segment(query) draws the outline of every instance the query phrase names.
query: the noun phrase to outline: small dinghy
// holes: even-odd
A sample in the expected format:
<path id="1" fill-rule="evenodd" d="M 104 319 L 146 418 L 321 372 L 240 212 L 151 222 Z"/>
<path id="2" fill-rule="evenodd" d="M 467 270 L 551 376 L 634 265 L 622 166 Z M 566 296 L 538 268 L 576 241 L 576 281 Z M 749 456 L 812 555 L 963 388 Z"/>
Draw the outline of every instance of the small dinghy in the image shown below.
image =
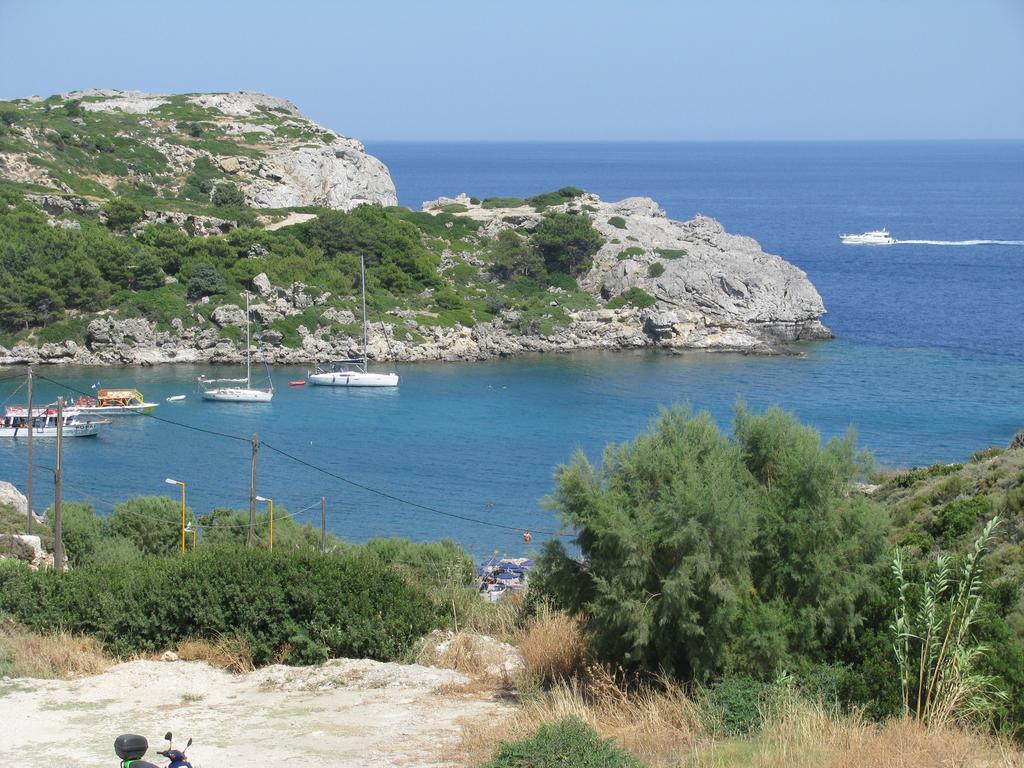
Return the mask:
<path id="1" fill-rule="evenodd" d="M 300 387 L 306 385 L 306 380 L 292 380 L 288 382 L 288 386 L 293 387 Z"/>
<path id="2" fill-rule="evenodd" d="M 175 395 L 167 397 L 166 400 L 168 402 L 178 402 L 186 400 L 186 395 L 182 394 L 178 394 L 180 395 Z"/>

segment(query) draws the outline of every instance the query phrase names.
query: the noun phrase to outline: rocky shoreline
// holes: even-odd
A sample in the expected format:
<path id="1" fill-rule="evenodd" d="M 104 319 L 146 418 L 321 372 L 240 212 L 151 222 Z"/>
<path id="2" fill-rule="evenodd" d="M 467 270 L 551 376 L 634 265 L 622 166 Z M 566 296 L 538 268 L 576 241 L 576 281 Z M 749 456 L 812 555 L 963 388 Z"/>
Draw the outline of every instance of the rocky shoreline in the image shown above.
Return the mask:
<path id="1" fill-rule="evenodd" d="M 534 353 L 651 348 L 785 355 L 791 342 L 833 338 L 820 319 L 826 313 L 822 299 L 804 272 L 777 256 L 765 253 L 752 238 L 728 234 L 719 222 L 703 215 L 686 222 L 672 221 L 650 198 L 632 198 L 610 203 L 588 194 L 573 203 L 586 209 L 605 241 L 579 283 L 594 299 L 593 308 L 565 312 L 569 324 L 556 325 L 546 334 L 522 327 L 518 311 L 504 308 L 492 319 L 469 327 L 428 324 L 421 312 L 395 308 L 369 327 L 368 356 L 371 360 L 418 361 L 476 361 Z M 24 343 L 0 350 L 0 365 L 88 365 L 238 364 L 245 361 L 244 343 L 239 343 L 246 320 L 242 295 L 211 309 L 208 297 L 191 307 L 192 317 L 176 318 L 163 328 L 144 318 L 122 318 L 111 310 L 98 313 L 89 323 L 83 343 L 68 341 L 34 346 Z M 277 287 L 262 272 L 253 279 L 254 299 L 251 309 L 254 326 L 266 329 L 273 323 L 319 306 L 316 327 L 298 326 L 288 345 L 281 331 L 265 330 L 251 348 L 273 365 L 304 365 L 323 360 L 352 357 L 361 353 L 358 321 L 351 310 L 333 306 L 332 296 L 298 282 Z M 528 206 L 500 208 L 482 206 L 464 195 L 424 203 L 425 213 L 453 209 L 480 222 L 480 234 L 487 239 L 508 228 L 531 229 L 543 215 Z M 654 301 L 648 308 L 601 306 L 631 289 L 639 289 Z M 568 294 L 554 286 L 547 288 L 553 313 Z M 470 254 L 462 254 L 463 263 L 473 263 L 485 280 L 486 264 Z M 456 263 L 447 251 L 439 268 L 442 275 Z M 341 302 L 354 307 L 354 296 Z"/>

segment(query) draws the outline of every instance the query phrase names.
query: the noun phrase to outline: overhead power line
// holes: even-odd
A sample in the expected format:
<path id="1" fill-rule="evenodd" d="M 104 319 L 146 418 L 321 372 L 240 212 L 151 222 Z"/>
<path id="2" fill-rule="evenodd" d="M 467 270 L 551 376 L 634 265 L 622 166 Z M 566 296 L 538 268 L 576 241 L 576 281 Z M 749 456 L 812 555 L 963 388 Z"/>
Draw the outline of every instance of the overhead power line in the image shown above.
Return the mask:
<path id="1" fill-rule="evenodd" d="M 445 517 L 488 527 L 519 532 L 523 530 L 523 526 L 514 526 L 446 511 L 430 505 L 420 503 L 359 482 L 327 469 L 261 440 L 260 445 L 287 459 L 348 485 L 408 507 Z M 154 414 L 139 412 L 138 415 L 164 423 L 213 436 L 247 443 L 251 442 L 251 438 L 208 429 L 158 416 Z M 59 381 L 37 373 L 36 377 L 81 395 L 89 396 L 89 393 Z M 574 534 L 552 530 L 538 529 L 530 529 L 533 533 L 555 537 L 570 537 Z"/>

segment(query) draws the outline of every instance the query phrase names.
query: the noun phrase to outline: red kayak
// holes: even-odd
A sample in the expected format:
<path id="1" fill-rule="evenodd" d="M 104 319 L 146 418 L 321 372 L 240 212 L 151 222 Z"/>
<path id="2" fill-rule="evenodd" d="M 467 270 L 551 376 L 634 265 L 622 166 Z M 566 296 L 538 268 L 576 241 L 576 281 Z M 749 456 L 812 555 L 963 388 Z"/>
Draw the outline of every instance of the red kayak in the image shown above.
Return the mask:
<path id="1" fill-rule="evenodd" d="M 288 386 L 293 387 L 306 386 L 306 380 L 293 380 L 288 382 Z"/>

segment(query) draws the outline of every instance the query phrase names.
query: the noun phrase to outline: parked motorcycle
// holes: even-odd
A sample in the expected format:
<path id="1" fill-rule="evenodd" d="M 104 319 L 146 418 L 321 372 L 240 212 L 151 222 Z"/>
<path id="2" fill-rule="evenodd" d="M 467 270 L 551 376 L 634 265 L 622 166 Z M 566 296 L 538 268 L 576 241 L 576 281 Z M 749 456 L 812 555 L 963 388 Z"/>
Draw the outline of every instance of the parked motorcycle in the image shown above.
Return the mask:
<path id="1" fill-rule="evenodd" d="M 115 752 L 121 760 L 121 768 L 161 768 L 143 759 L 149 746 L 145 737 L 133 734 L 126 734 L 118 736 L 114 743 Z M 156 753 L 168 759 L 169 763 L 165 768 L 193 768 L 192 764 L 186 759 L 186 751 L 192 744 L 192 738 L 188 739 L 184 750 L 173 749 L 172 732 L 167 732 L 164 738 L 168 743 L 167 748 Z"/>

